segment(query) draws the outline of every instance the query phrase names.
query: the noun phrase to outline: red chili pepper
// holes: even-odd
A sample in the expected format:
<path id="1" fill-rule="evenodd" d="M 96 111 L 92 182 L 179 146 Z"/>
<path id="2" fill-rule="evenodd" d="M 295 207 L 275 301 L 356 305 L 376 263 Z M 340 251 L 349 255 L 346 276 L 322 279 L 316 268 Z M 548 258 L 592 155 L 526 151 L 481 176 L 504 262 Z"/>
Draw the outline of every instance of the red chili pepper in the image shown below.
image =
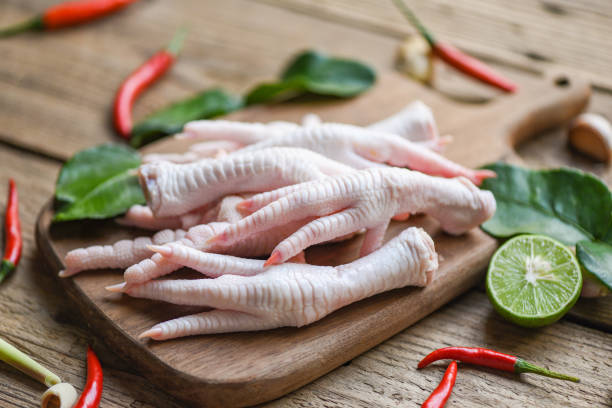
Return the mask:
<path id="1" fill-rule="evenodd" d="M 51 30 L 59 28 L 71 26 L 87 22 L 117 11 L 138 0 L 82 0 L 78 1 L 72 1 L 58 4 L 49 8 L 43 13 L 33 18 L 19 24 L 0 30 L 0 38 L 17 34 L 25 31 L 34 30 Z"/>
<path id="2" fill-rule="evenodd" d="M 129 140 L 133 124 L 132 119 L 132 107 L 135 100 L 141 92 L 147 88 L 165 73 L 173 64 L 182 46 L 186 31 L 181 29 L 176 34 L 167 48 L 158 52 L 137 69 L 128 76 L 117 91 L 114 104 L 114 123 L 116 129 L 122 137 Z"/>
<path id="3" fill-rule="evenodd" d="M 435 54 L 448 64 L 467 75 L 472 77 L 482 82 L 498 88 L 506 92 L 515 92 L 517 88 L 516 84 L 496 73 L 489 67 L 480 61 L 462 52 L 450 45 L 436 41 L 432 34 L 422 24 L 416 16 L 405 4 L 402 0 L 394 0 L 395 4 L 404 15 L 416 28 L 429 44 Z"/>
<path id="4" fill-rule="evenodd" d="M 91 347 L 88 347 L 87 354 L 87 381 L 84 389 L 79 399 L 72 408 L 95 408 L 99 406 L 103 387 L 103 373 L 102 368 L 98 359 Z"/>
<path id="5" fill-rule="evenodd" d="M 15 269 L 20 259 L 22 250 L 22 239 L 18 206 L 18 195 L 14 179 L 9 179 L 9 192 L 6 211 L 5 220 L 6 247 L 4 256 L 0 265 L 0 283 L 10 273 Z"/>
<path id="6" fill-rule="evenodd" d="M 520 358 L 510 355 L 483 348 L 461 347 L 448 347 L 435 350 L 418 363 L 418 368 L 423 368 L 435 361 L 446 359 L 450 359 L 468 363 L 516 373 L 532 373 L 553 378 L 577 382 L 581 381 L 578 378 L 550 371 L 527 362 Z"/>
<path id="7" fill-rule="evenodd" d="M 457 374 L 457 365 L 456 361 L 452 361 L 448 367 L 439 385 L 422 405 L 422 408 L 442 408 L 446 403 L 451 393 L 454 386 Z"/>

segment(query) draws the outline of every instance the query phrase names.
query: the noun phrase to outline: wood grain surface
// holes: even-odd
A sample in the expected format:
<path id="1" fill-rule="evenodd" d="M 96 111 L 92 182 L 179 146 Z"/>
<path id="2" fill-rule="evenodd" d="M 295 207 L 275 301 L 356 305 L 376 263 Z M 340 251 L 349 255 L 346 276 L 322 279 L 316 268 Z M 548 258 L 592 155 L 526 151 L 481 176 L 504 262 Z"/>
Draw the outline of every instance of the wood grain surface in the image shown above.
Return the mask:
<path id="1" fill-rule="evenodd" d="M 433 237 L 441 260 L 439 270 L 433 282 L 424 289 L 407 288 L 382 294 L 346 307 L 311 325 L 298 329 L 281 329 L 263 332 L 192 337 L 173 341 L 143 343 L 138 341 L 137 335 L 156 323 L 193 312 L 193 308 L 174 307 L 119 295 L 106 293 L 104 287 L 117 282 L 122 271 L 97 271 L 79 274 L 75 279 L 61 280 L 63 286 L 97 333 L 137 367 L 153 382 L 173 395 L 197 405 L 216 406 L 245 406 L 276 398 L 313 380 L 417 321 L 478 282 L 497 242 L 477 229 L 463 236 L 452 237 L 442 233 L 432 219 L 418 217 L 406 223 L 394 223 L 387 233 L 388 240 L 410 225 L 422 226 Z M 487 105 L 466 107 L 393 73 L 382 75 L 373 90 L 354 100 L 296 103 L 251 108 L 235 114 L 231 118 L 261 122 L 283 119 L 297 121 L 307 113 L 313 112 L 330 122 L 367 124 L 395 113 L 416 98 L 424 100 L 435 110 L 441 133 L 453 133 L 454 142 L 447 152 L 448 157 L 468 166 L 475 167 L 512 154 L 512 146 L 516 141 L 529 138 L 541 130 L 562 124 L 579 113 L 588 103 L 590 86 L 577 78 L 567 78 L 568 85 L 560 87 L 553 79 L 526 79 L 520 83 L 521 91 L 511 96 L 501 97 Z M 51 225 L 52 209 L 46 206 L 38 222 L 37 243 L 54 274 L 64 267 L 61 260 L 69 250 L 93 245 L 110 244 L 127 237 L 134 238 L 143 232 L 120 228 L 112 221 L 91 223 L 85 222 Z M 306 253 L 309 263 L 328 265 L 344 264 L 356 258 L 362 239 L 355 239 L 339 244 L 319 247 Z M 185 143 L 170 138 L 152 145 L 147 151 L 163 152 L 176 151 L 172 144 L 185 148 Z M 513 113 L 501 121 L 499 116 L 508 110 Z"/>
<path id="2" fill-rule="evenodd" d="M 108 124 L 109 104 L 121 78 L 168 40 L 182 21 L 196 22 L 180 61 L 163 81 L 145 94 L 136 107 L 137 118 L 157 107 L 204 88 L 219 84 L 237 93 L 262 80 L 274 77 L 285 60 L 300 49 L 315 48 L 339 55 L 355 57 L 381 68 L 391 68 L 397 41 L 411 31 L 385 2 L 330 0 L 305 3 L 297 0 L 211 1 L 184 0 L 180 2 L 144 0 L 119 14 L 87 26 L 44 35 L 32 34 L 0 42 L 0 202 L 6 201 L 5 180 L 14 176 L 20 185 L 21 213 L 25 238 L 24 257 L 17 274 L 0 286 L 0 334 L 44 362 L 80 389 L 84 385 L 86 343 L 93 343 L 105 368 L 105 387 L 101 407 L 176 407 L 183 406 L 145 380 L 90 331 L 85 320 L 70 307 L 60 287 L 46 273 L 33 241 L 35 214 L 51 195 L 60 162 L 78 149 L 117 139 Z M 479 406 L 505 407 L 612 406 L 611 345 L 612 299 L 580 300 L 567 318 L 545 329 L 526 331 L 504 322 L 493 312 L 486 297 L 477 288 L 360 357 L 272 404 L 279 407 L 416 406 L 427 397 L 443 373 L 443 366 L 421 373 L 413 369 L 415 360 L 431 349 L 450 344 L 486 345 L 508 352 L 520 351 L 525 358 L 552 368 L 577 367 L 573 373 L 589 379 L 576 386 L 525 376 L 523 380 L 490 371 L 463 368 L 448 407 Z M 609 70 L 612 48 L 605 46 L 610 36 L 612 3 L 604 0 L 573 2 L 564 0 L 508 2 L 501 0 L 413 1 L 416 11 L 441 37 L 492 63 L 496 69 L 509 73 L 535 73 L 544 71 L 552 64 L 561 64 L 565 72 L 579 71 L 596 84 L 588 110 L 612 117 L 612 92 Z M 612 186 L 612 170 L 567 149 L 565 130 L 560 126 L 521 146 L 518 153 L 528 165 L 538 167 L 574 166 L 597 174 Z M 0 407 L 36 407 L 43 387 L 6 366 L 0 364 Z M 0 26 L 30 16 L 56 0 L 6 0 L 0 3 Z M 588 329 L 585 324 L 609 331 Z"/>

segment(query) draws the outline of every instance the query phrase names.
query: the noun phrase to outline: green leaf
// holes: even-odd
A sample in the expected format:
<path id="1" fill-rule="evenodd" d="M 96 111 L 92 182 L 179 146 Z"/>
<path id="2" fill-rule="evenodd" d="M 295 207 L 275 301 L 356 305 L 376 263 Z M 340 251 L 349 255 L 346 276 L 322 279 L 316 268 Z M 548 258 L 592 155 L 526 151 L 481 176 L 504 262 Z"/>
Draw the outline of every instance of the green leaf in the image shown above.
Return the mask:
<path id="1" fill-rule="evenodd" d="M 576 254 L 581 265 L 587 270 L 597 277 L 608 289 L 612 290 L 612 247 L 610 244 L 603 242 L 581 241 L 576 244 Z"/>
<path id="2" fill-rule="evenodd" d="M 61 201 L 72 203 L 84 196 L 96 186 L 108 179 L 123 173 L 127 170 L 138 167 L 141 161 L 138 153 L 129 147 L 113 144 L 106 144 L 78 152 L 63 165 L 56 184 L 55 197 Z"/>
<path id="3" fill-rule="evenodd" d="M 139 147 L 170 134 L 174 134 L 180 132 L 185 124 L 190 121 L 210 118 L 226 114 L 241 108 L 244 105 L 240 99 L 231 95 L 220 89 L 210 89 L 202 92 L 185 100 L 177 102 L 152 114 L 139 123 L 134 126 L 131 135 L 130 144 L 134 147 Z"/>
<path id="4" fill-rule="evenodd" d="M 491 235 L 498 237 L 507 237 L 520 233 L 536 233 L 548 235 L 568 245 L 573 245 L 582 240 L 606 239 L 612 222 L 612 198 L 607 186 L 594 176 L 575 170 L 565 168 L 552 170 L 534 171 L 502 163 L 485 166 L 497 173 L 497 178 L 487 179 L 482 183 L 482 188 L 492 191 L 497 201 L 497 210 L 493 218 L 485 223 L 482 228 Z"/>
<path id="5" fill-rule="evenodd" d="M 497 173 L 497 178 L 486 179 L 480 188 L 492 191 L 497 201 L 497 210 L 493 218 L 482 225 L 483 230 L 496 237 L 508 237 L 521 233 L 546 234 L 568 245 L 575 245 L 578 259 L 582 266 L 609 288 L 612 288 L 612 195 L 606 185 L 594 176 L 580 171 L 566 168 L 536 171 L 501 163 L 485 166 Z"/>
<path id="6" fill-rule="evenodd" d="M 375 72 L 368 66 L 359 62 L 345 59 L 331 57 L 312 51 L 306 51 L 295 58 L 284 71 L 279 82 L 259 85 L 248 94 L 246 98 L 247 104 L 262 103 L 287 99 L 305 93 L 309 93 L 346 98 L 358 95 L 371 87 L 376 79 Z"/>
<path id="7" fill-rule="evenodd" d="M 135 204 L 145 204 L 145 199 L 134 170 L 140 165 L 140 158 L 137 152 L 130 148 L 118 145 L 108 144 L 80 151 L 62 166 L 56 187 L 56 198 L 65 203 L 54 216 L 54 221 L 64 221 L 89 218 L 98 219 L 108 218 L 122 213 Z"/>
<path id="8" fill-rule="evenodd" d="M 249 105 L 290 99 L 306 92 L 306 90 L 301 80 L 288 80 L 274 83 L 265 83 L 259 85 L 251 91 L 249 93 L 246 98 L 246 104 Z"/>

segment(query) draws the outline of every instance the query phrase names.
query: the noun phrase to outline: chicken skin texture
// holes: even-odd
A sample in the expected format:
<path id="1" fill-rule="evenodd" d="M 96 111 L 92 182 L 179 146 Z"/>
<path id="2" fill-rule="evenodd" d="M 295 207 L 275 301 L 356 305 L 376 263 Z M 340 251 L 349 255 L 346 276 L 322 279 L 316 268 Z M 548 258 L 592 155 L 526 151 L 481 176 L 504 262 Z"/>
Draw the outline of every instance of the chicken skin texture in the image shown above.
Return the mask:
<path id="1" fill-rule="evenodd" d="M 335 267 L 290 263 L 265 268 L 264 261 L 200 252 L 188 247 L 175 244 L 152 248 L 169 260 L 195 269 L 214 279 L 180 280 L 159 280 L 129 287 L 120 286 L 111 288 L 116 291 L 123 291 L 131 296 L 159 300 L 182 305 L 212 307 L 216 310 L 182 317 L 158 324 L 140 335 L 161 340 L 193 335 L 261 330 L 287 326 L 301 327 L 316 321 L 344 306 L 382 292 L 407 286 L 424 286 L 431 281 L 439 264 L 433 241 L 424 230 L 412 227 L 407 229 L 376 252 L 347 264 Z"/>
<path id="2" fill-rule="evenodd" d="M 329 123 L 306 128 L 302 128 L 276 136 L 271 136 L 262 141 L 243 148 L 238 152 L 245 152 L 274 147 L 289 146 L 304 148 L 318 153 L 329 158 L 357 169 L 380 167 L 386 164 L 399 167 L 406 167 L 430 175 L 446 177 L 453 177 L 464 176 L 476 184 L 480 184 L 484 178 L 494 177 L 495 173 L 489 170 L 473 170 L 460 165 L 446 158 L 423 146 L 393 134 L 385 133 L 350 125 Z"/>
<path id="3" fill-rule="evenodd" d="M 137 263 L 153 254 L 149 247 L 150 245 L 155 244 L 160 245 L 177 241 L 185 237 L 187 232 L 182 230 L 163 230 L 151 237 L 141 237 L 131 240 L 121 240 L 111 245 L 97 245 L 84 248 L 79 248 L 68 252 L 64 259 L 65 269 L 59 272 L 59 277 L 66 277 L 74 275 L 84 270 L 101 269 L 124 268 Z"/>
<path id="4" fill-rule="evenodd" d="M 424 213 L 436 218 L 444 231 L 454 235 L 461 234 L 481 224 L 494 214 L 496 205 L 492 192 L 480 190 L 465 178 L 447 179 L 429 176 L 405 169 L 385 167 L 363 170 L 288 187 L 255 196 L 238 205 L 244 211 L 252 211 L 252 214 L 229 226 L 221 233 L 211 239 L 210 243 L 221 245 L 231 245 L 254 234 L 306 217 L 316 217 L 313 221 L 301 227 L 274 248 L 267 264 L 282 263 L 312 245 L 331 240 L 339 236 L 355 232 L 363 228 L 367 229 L 360 255 L 366 255 L 379 247 L 391 218 L 397 214 L 412 213 Z"/>
<path id="5" fill-rule="evenodd" d="M 243 201 L 248 195 L 239 196 L 233 195 L 224 197 L 215 207 L 207 211 L 205 215 L 197 215 L 197 219 L 205 223 L 216 221 L 213 226 L 206 226 L 191 222 L 185 219 L 192 213 L 179 217 L 175 217 L 175 224 L 189 224 L 189 226 L 174 230 L 170 229 L 163 230 L 150 237 L 139 237 L 132 240 L 121 240 L 111 245 L 98 245 L 71 250 L 64 258 L 65 269 L 60 273 L 61 277 L 71 276 L 84 270 L 101 269 L 127 268 L 155 255 L 148 247 L 153 244 L 159 245 L 178 241 L 183 239 L 188 243 L 203 249 L 205 248 L 205 242 L 217 231 L 221 230 L 226 226 L 243 218 L 236 208 L 237 204 Z M 265 240 L 261 246 L 261 240 L 253 240 L 249 243 L 242 243 L 234 248 L 222 248 L 223 253 L 241 253 L 252 256 L 266 255 L 270 252 L 261 253 L 262 249 L 270 249 L 277 243 Z M 142 211 L 149 215 L 144 218 L 130 219 L 129 222 L 125 221 L 127 214 L 121 224 L 136 226 L 146 229 L 158 222 L 147 207 L 139 206 L 134 206 L 128 212 Z M 144 225 L 139 225 L 140 221 Z"/>
<path id="6" fill-rule="evenodd" d="M 201 143 L 197 143 L 190 146 L 187 152 L 183 153 L 152 153 L 144 155 L 142 159 L 142 163 L 150 163 L 160 161 L 166 161 L 179 164 L 182 163 L 188 163 L 207 158 L 218 158 L 243 147 L 243 145 L 235 142 L 223 140 L 211 141 Z"/>
<path id="7" fill-rule="evenodd" d="M 221 222 L 228 222 L 233 223 L 244 217 L 237 211 L 236 205 L 244 200 L 249 194 L 226 196 L 216 204 L 191 211 L 185 214 L 178 216 L 156 217 L 148 206 L 137 205 L 131 206 L 123 217 L 117 219 L 116 222 L 121 225 L 156 231 L 164 229 L 182 229 L 186 230 L 194 226 L 216 221 Z"/>
<path id="8" fill-rule="evenodd" d="M 217 159 L 208 159 L 188 164 L 175 164 L 163 162 L 140 165 L 139 172 L 140 181 L 148 206 L 156 217 L 164 217 L 181 215 L 199 208 L 205 208 L 226 195 L 248 192 L 263 192 L 284 186 L 322 178 L 328 175 L 334 175 L 349 172 L 351 168 L 310 151 L 294 148 L 274 148 L 248 152 L 239 152 Z"/>
<path id="9" fill-rule="evenodd" d="M 440 144 L 445 142 L 441 141 L 432 110 L 426 104 L 421 101 L 417 100 L 408 105 L 400 111 L 389 117 L 368 126 L 368 129 L 380 132 L 388 133 L 400 136 L 413 142 L 420 142 L 433 148 L 441 147 Z"/>
<path id="10" fill-rule="evenodd" d="M 201 251 L 245 257 L 256 257 L 269 255 L 274 247 L 280 242 L 302 226 L 312 220 L 312 218 L 305 218 L 272 228 L 262 233 L 258 233 L 229 245 L 219 245 L 208 242 L 212 237 L 221 232 L 231 224 L 224 222 L 215 222 L 190 228 L 183 238 L 175 242 Z M 157 253 L 130 266 L 124 271 L 124 280 L 128 285 L 139 284 L 171 273 L 179 269 L 180 265 L 170 262 Z"/>
<path id="11" fill-rule="evenodd" d="M 205 142 L 193 144 L 184 154 L 148 154 L 143 157 L 143 162 L 166 161 L 177 163 L 186 163 L 229 153 L 251 144 L 259 142 L 271 136 L 279 136 L 284 132 L 295 131 L 300 127 L 289 122 L 253 123 L 246 123 L 214 120 L 204 120 L 188 123 L 185 127 L 184 133 L 177 137 L 184 138 L 207 140 Z M 431 109 L 420 101 L 415 101 L 393 115 L 367 127 L 374 131 L 394 134 L 423 145 L 434 150 L 438 150 L 449 141 L 448 137 L 440 138 Z M 324 124 L 319 116 L 313 113 L 305 115 L 302 119 L 302 128 L 316 127 Z"/>
<path id="12" fill-rule="evenodd" d="M 305 128 L 316 127 L 324 124 L 316 114 L 308 114 L 302 120 L 302 126 L 288 122 L 252 123 L 237 122 L 218 120 L 203 120 L 187 123 L 184 128 L 184 133 L 178 137 L 210 141 L 228 141 L 246 146 L 274 137 Z M 375 131 L 394 134 L 413 142 L 420 142 L 433 147 L 439 145 L 439 135 L 431 109 L 421 101 L 415 101 L 393 115 L 370 125 L 365 128 Z"/>

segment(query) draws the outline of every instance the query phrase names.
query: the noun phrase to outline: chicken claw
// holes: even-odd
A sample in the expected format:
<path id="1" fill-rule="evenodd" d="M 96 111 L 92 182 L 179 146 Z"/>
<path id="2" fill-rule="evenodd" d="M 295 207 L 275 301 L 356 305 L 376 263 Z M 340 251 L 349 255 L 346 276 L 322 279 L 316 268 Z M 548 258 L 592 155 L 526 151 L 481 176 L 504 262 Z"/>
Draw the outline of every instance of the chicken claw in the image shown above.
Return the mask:
<path id="1" fill-rule="evenodd" d="M 222 231 L 231 224 L 224 222 L 215 222 L 190 228 L 184 237 L 172 243 L 194 248 L 201 251 L 239 256 L 258 256 L 269 255 L 271 251 L 278 243 L 312 219 L 306 218 L 270 229 L 261 233 L 257 233 L 243 240 L 238 241 L 231 245 L 221 246 L 208 243 L 209 239 Z M 159 253 L 155 254 L 132 265 L 125 270 L 124 277 L 125 282 L 129 285 L 139 284 L 171 273 L 180 268 L 180 264 L 174 263 L 165 258 Z"/>
<path id="2" fill-rule="evenodd" d="M 282 135 L 302 128 L 315 127 L 324 124 L 316 114 L 307 114 L 302 120 L 302 127 L 296 124 L 288 122 L 250 123 L 219 120 L 201 120 L 187 123 L 184 128 L 184 132 L 177 137 L 210 141 L 221 140 L 239 144 L 244 147 L 264 140 L 268 138 Z M 431 109 L 421 101 L 414 101 L 400 111 L 380 121 L 370 125 L 367 128 L 375 131 L 394 134 L 411 141 L 423 143 L 435 147 L 439 145 L 439 135 Z"/>
<path id="3" fill-rule="evenodd" d="M 153 244 L 159 245 L 180 240 L 184 238 L 187 233 L 182 230 L 163 230 L 154 235 L 152 238 L 146 237 L 140 237 L 133 240 L 121 240 L 112 245 L 98 245 L 85 248 L 80 248 L 68 252 L 64 259 L 65 269 L 59 273 L 59 277 L 66 277 L 74 275 L 84 270 L 110 268 L 125 268 L 151 256 L 152 252 L 147 247 Z"/>
<path id="4" fill-rule="evenodd" d="M 183 229 L 185 230 L 197 225 L 213 222 L 228 222 L 232 223 L 237 221 L 243 217 L 237 210 L 236 206 L 245 199 L 248 194 L 242 195 L 234 195 L 226 196 L 213 206 L 205 206 L 182 215 L 178 216 L 156 217 L 148 206 L 134 205 L 127 211 L 123 217 L 116 219 L 116 222 L 121 225 L 137 227 L 143 229 L 155 230 L 168 229 Z"/>
<path id="5" fill-rule="evenodd" d="M 405 167 L 435 176 L 452 177 L 464 176 L 476 184 L 480 184 L 484 178 L 494 177 L 495 173 L 489 170 L 473 170 L 460 165 L 436 153 L 430 149 L 420 144 L 412 142 L 394 134 L 380 132 L 351 125 L 329 123 L 300 129 L 271 137 L 241 149 L 240 152 L 254 151 L 273 147 L 288 146 L 298 147 L 310 150 L 357 169 L 362 169 L 387 165 Z"/>
<path id="6" fill-rule="evenodd" d="M 339 236 L 352 233 L 362 228 L 367 230 L 361 254 L 366 255 L 379 246 L 391 218 L 397 214 L 410 213 L 426 213 L 439 221 L 442 229 L 451 234 L 462 234 L 492 217 L 496 206 L 494 197 L 490 192 L 480 190 L 465 178 L 447 179 L 433 177 L 409 170 L 396 168 L 373 168 L 279 189 L 280 193 L 272 192 L 254 196 L 239 208 L 255 212 L 236 223 L 230 225 L 221 233 L 211 239 L 208 243 L 222 246 L 229 245 L 257 233 L 309 216 L 317 218 L 298 229 L 276 246 L 266 264 L 279 264 L 312 245 L 331 240 Z"/>
<path id="7" fill-rule="evenodd" d="M 156 217 L 164 217 L 180 215 L 212 203 L 226 195 L 248 192 L 262 192 L 288 185 L 322 178 L 326 176 L 350 172 L 351 168 L 310 151 L 293 148 L 275 148 L 273 149 L 264 149 L 253 152 L 239 152 L 217 159 L 208 159 L 188 164 L 175 164 L 163 162 L 142 165 L 139 170 L 140 181 L 149 207 Z"/>
<path id="8" fill-rule="evenodd" d="M 441 147 L 439 133 L 434 118 L 432 110 L 425 104 L 418 100 L 411 103 L 401 110 L 393 115 L 373 124 L 369 125 L 368 129 L 376 131 L 398 135 L 414 142 L 422 142 L 430 144 L 434 148 Z"/>
<path id="9" fill-rule="evenodd" d="M 318 320 L 338 309 L 349 304 L 385 291 L 406 286 L 426 286 L 431 280 L 439 265 L 433 241 L 422 229 L 413 227 L 407 229 L 376 252 L 348 264 L 335 267 L 291 263 L 265 268 L 262 261 L 202 253 L 202 271 L 215 279 L 152 281 L 141 285 L 124 288 L 125 292 L 131 296 L 165 301 L 181 305 L 208 306 L 218 310 L 181 317 L 161 323 L 141 334 L 140 338 L 149 337 L 156 340 L 162 340 L 192 335 L 261 330 L 287 326 L 301 327 Z M 160 250 L 174 261 L 186 261 L 176 246 Z"/>
<path id="10" fill-rule="evenodd" d="M 176 224 L 182 225 L 182 229 L 166 229 L 155 234 L 152 238 L 146 237 L 139 237 L 133 240 L 121 240 L 112 245 L 94 246 L 72 250 L 65 256 L 64 263 L 67 267 L 60 274 L 61 278 L 71 276 L 81 271 L 91 269 L 110 269 L 119 268 L 124 269 L 139 263 L 154 254 L 147 246 L 165 244 L 185 239 L 190 243 L 195 244 L 201 242 L 200 246 L 217 231 L 221 230 L 229 223 L 237 222 L 243 216 L 236 210 L 236 205 L 244 200 L 249 195 L 241 196 L 234 195 L 224 197 L 216 206 L 209 210 L 205 214 L 191 213 L 178 217 L 171 217 L 167 219 L 174 218 Z M 127 225 L 133 225 L 143 228 L 148 228 L 159 225 L 159 220 L 155 218 L 147 207 L 139 206 L 133 206 L 124 218 L 129 219 L 128 214 L 143 212 L 145 216 L 121 222 Z M 252 242 L 249 247 L 243 243 L 233 248 L 223 248 L 224 252 L 242 251 L 251 256 L 262 255 L 259 243 L 263 241 L 259 239 L 258 243 Z M 263 239 L 265 249 L 271 249 L 275 243 Z M 211 225 L 190 229 L 201 223 L 210 223 Z"/>

